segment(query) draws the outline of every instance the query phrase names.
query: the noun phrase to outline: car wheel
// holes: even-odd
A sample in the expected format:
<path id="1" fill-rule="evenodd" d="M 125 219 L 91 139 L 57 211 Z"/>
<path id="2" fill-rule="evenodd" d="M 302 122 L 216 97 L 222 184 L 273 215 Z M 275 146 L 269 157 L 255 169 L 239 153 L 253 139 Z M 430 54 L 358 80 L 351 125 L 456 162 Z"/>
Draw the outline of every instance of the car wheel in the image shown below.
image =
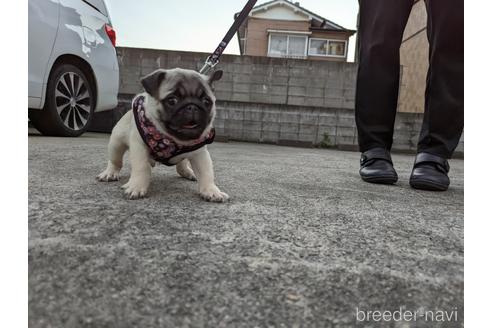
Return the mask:
<path id="1" fill-rule="evenodd" d="M 75 137 L 79 136 L 85 132 L 89 126 L 93 117 L 95 104 L 94 87 L 90 84 L 86 75 L 78 68 L 70 64 L 62 64 L 54 69 L 48 82 L 45 105 L 42 110 L 29 110 L 29 118 L 35 128 L 39 130 L 42 134 L 58 136 Z"/>

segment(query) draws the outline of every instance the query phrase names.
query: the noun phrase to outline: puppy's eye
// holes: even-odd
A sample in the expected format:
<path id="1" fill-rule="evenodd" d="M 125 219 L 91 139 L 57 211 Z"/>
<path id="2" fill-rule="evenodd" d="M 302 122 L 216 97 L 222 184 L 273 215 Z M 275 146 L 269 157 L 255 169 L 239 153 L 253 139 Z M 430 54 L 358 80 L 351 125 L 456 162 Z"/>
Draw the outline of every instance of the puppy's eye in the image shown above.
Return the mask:
<path id="1" fill-rule="evenodd" d="M 202 101 L 205 106 L 207 106 L 207 107 L 212 105 L 212 100 L 209 98 L 208 97 L 204 97 L 203 99 L 202 97 Z"/>
<path id="2" fill-rule="evenodd" d="M 171 107 L 176 105 L 178 102 L 179 101 L 177 97 L 176 96 L 172 96 L 167 98 L 166 99 L 165 101 L 167 105 L 171 106 Z"/>

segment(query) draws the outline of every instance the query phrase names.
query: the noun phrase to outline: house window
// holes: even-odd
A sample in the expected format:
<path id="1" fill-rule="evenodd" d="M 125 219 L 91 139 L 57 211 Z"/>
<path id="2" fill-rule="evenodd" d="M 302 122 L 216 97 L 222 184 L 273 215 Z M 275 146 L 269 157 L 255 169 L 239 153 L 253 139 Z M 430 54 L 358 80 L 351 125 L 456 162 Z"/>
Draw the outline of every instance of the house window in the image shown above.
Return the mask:
<path id="1" fill-rule="evenodd" d="M 305 58 L 307 50 L 307 43 L 308 39 L 307 36 L 288 35 L 278 34 L 270 34 L 269 39 L 268 56 L 275 57 Z"/>
<path id="2" fill-rule="evenodd" d="M 309 45 L 309 55 L 314 56 L 340 57 L 345 57 L 346 53 L 346 41 L 340 40 L 329 40 L 325 39 L 311 38 Z"/>

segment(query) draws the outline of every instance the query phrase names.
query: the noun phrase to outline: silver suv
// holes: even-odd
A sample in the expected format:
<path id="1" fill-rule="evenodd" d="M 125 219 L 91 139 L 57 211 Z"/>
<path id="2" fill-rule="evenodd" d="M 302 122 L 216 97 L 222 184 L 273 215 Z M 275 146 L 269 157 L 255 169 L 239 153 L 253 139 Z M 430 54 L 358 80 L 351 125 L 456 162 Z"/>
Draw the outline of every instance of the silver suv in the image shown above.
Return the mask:
<path id="1" fill-rule="evenodd" d="M 28 60 L 29 82 L 28 90 L 29 120 L 42 134 L 74 137 L 80 135 L 87 130 L 95 112 L 112 109 L 117 105 L 117 96 L 119 85 L 119 70 L 115 47 L 116 37 L 104 0 L 28 0 L 29 15 Z"/>

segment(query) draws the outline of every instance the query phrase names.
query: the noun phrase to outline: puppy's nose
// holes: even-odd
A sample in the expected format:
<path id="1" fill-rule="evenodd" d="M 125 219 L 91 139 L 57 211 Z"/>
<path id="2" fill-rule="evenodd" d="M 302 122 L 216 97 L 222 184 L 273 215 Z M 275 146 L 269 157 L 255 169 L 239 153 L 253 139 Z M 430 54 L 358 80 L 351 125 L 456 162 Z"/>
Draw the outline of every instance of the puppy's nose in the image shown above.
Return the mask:
<path id="1" fill-rule="evenodd" d="M 199 107 L 193 104 L 190 104 L 186 106 L 185 109 L 188 113 L 193 114 L 199 111 L 200 110 Z"/>
<path id="2" fill-rule="evenodd" d="M 200 108 L 196 105 L 192 104 L 188 104 L 184 109 L 185 117 L 189 118 L 190 119 L 198 119 L 198 118 L 200 114 Z"/>

